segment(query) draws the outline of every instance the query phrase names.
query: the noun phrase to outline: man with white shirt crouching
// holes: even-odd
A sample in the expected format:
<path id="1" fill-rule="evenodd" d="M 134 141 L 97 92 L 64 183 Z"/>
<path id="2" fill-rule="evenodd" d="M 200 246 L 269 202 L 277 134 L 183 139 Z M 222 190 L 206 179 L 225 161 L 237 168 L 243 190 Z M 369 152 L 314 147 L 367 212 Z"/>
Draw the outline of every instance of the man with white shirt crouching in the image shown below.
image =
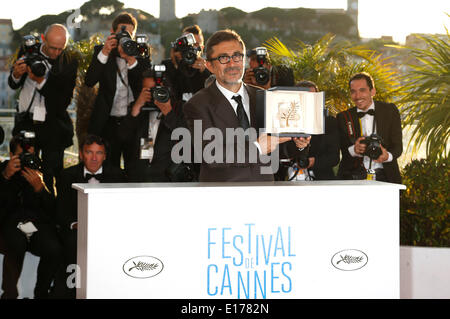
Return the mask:
<path id="1" fill-rule="evenodd" d="M 56 185 L 57 189 L 57 222 L 64 248 L 65 260 L 64 272 L 68 265 L 76 264 L 77 244 L 77 191 L 71 187 L 73 183 L 124 183 L 126 180 L 124 172 L 119 168 L 103 165 L 107 156 L 107 147 L 106 143 L 102 138 L 95 135 L 87 135 L 80 146 L 80 150 L 79 155 L 80 159 L 80 163 L 74 166 L 64 169 L 58 177 Z M 72 288 L 63 295 L 75 296 L 75 289 Z M 57 297 L 61 297 L 60 291 Z"/>
<path id="2" fill-rule="evenodd" d="M 337 117 L 342 157 L 338 173 L 338 179 L 372 179 L 394 183 L 402 183 L 397 159 L 402 154 L 402 132 L 400 114 L 395 104 L 373 101 L 376 91 L 373 79 L 368 73 L 363 72 L 353 75 L 349 82 L 350 96 L 356 107 L 351 108 L 338 114 Z"/>

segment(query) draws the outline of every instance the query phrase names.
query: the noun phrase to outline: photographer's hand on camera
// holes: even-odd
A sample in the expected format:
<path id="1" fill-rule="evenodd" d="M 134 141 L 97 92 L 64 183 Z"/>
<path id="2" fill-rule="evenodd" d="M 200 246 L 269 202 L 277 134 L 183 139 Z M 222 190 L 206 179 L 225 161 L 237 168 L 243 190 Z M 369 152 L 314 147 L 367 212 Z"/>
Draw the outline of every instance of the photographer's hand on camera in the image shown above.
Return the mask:
<path id="1" fill-rule="evenodd" d="M 7 165 L 2 173 L 4 178 L 7 180 L 8 180 L 15 174 L 19 171 L 21 170 L 21 165 L 19 157 L 19 155 L 13 155 L 10 159 Z"/>
<path id="2" fill-rule="evenodd" d="M 192 63 L 192 68 L 197 69 L 202 73 L 205 70 L 206 66 L 206 60 L 201 57 L 198 57 L 194 63 L 193 65 Z"/>
<path id="3" fill-rule="evenodd" d="M 382 153 L 376 160 L 373 161 L 377 163 L 382 163 L 388 160 L 389 159 L 389 155 L 386 149 L 381 145 L 380 146 Z"/>
<path id="4" fill-rule="evenodd" d="M 22 171 L 21 172 L 22 175 L 28 182 L 33 188 L 36 193 L 40 192 L 44 189 L 45 185 L 43 179 L 43 175 L 40 171 L 36 170 L 34 170 L 28 167 L 24 167 Z"/>
<path id="5" fill-rule="evenodd" d="M 27 71 L 27 66 L 25 61 L 21 58 L 14 63 L 13 70 L 13 75 L 15 79 L 20 79 Z"/>
<path id="6" fill-rule="evenodd" d="M 133 117 L 137 117 L 139 115 L 142 108 L 146 103 L 151 102 L 152 97 L 151 90 L 148 88 L 143 88 L 138 98 L 133 106 L 131 110 L 131 114 Z"/>
<path id="7" fill-rule="evenodd" d="M 117 48 L 118 44 L 118 42 L 115 34 L 109 35 L 102 49 L 102 53 L 106 56 L 110 56 L 109 55 L 114 48 Z"/>
<path id="8" fill-rule="evenodd" d="M 362 156 L 365 152 L 367 147 L 367 145 L 360 142 L 366 138 L 364 137 L 359 137 L 356 141 L 354 145 L 354 149 L 355 153 Z"/>
<path id="9" fill-rule="evenodd" d="M 163 114 L 165 117 L 172 109 L 171 100 L 169 99 L 170 100 L 164 103 L 157 101 L 154 102 L 155 104 L 160 110 Z"/>
<path id="10" fill-rule="evenodd" d="M 250 68 L 247 68 L 245 71 L 243 80 L 246 84 L 250 84 L 266 90 L 270 88 L 271 88 L 271 82 L 269 78 L 269 80 L 266 84 L 262 85 L 262 84 L 257 83 L 255 75 L 254 70 Z"/>

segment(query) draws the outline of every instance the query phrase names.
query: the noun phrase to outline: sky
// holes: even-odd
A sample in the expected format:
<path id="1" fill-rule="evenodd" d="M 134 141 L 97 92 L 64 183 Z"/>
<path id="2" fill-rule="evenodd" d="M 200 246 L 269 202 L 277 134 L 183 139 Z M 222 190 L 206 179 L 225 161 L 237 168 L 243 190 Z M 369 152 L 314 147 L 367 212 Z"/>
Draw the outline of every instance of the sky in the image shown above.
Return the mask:
<path id="1" fill-rule="evenodd" d="M 364 38 L 378 38 L 382 36 L 393 36 L 395 41 L 403 43 L 406 35 L 413 33 L 446 33 L 445 27 L 450 28 L 450 19 L 444 12 L 450 13 L 450 1 L 446 0 L 359 0 L 359 28 L 360 36 Z M 232 0 L 222 1 L 200 0 L 176 0 L 176 17 L 181 18 L 190 13 L 197 13 L 201 10 L 220 9 L 225 6 L 232 6 L 247 12 L 256 11 L 265 7 L 274 6 L 282 8 L 295 8 L 299 7 L 312 8 L 328 8 L 347 9 L 347 0 L 264 0 L 252 1 Z M 7 5 L 3 3 L 0 13 L 0 19 L 12 19 L 14 29 L 19 29 L 27 22 L 37 18 L 44 14 L 58 14 L 64 11 L 73 10 L 80 7 L 86 0 L 67 0 L 63 1 L 45 0 L 31 1 L 27 0 L 19 2 L 15 5 Z M 127 7 L 138 8 L 159 18 L 159 0 L 121 0 Z"/>

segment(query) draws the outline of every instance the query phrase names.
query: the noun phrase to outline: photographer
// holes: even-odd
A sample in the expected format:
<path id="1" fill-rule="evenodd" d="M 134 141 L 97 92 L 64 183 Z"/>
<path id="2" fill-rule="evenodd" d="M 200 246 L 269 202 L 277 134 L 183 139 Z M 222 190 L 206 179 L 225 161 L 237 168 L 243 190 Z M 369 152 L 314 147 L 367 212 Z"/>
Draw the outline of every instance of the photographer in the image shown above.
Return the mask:
<path id="1" fill-rule="evenodd" d="M 294 86 L 294 77 L 293 70 L 283 65 L 277 66 L 272 65 L 271 63 L 269 54 L 266 48 L 262 47 L 258 47 L 250 51 L 248 55 L 249 59 L 249 68 L 245 70 L 244 78 L 244 82 L 264 89 L 268 89 L 277 86 Z"/>
<path id="2" fill-rule="evenodd" d="M 166 66 L 166 73 L 174 91 L 174 95 L 177 100 L 186 102 L 197 92 L 204 87 L 205 81 L 211 74 L 206 68 L 206 62 L 202 55 L 204 47 L 204 40 L 202 31 L 198 25 L 194 25 L 189 27 L 184 28 L 182 32 L 182 36 L 172 43 L 171 54 L 171 58 L 161 62 Z"/>
<path id="3" fill-rule="evenodd" d="M 76 81 L 78 63 L 77 59 L 65 50 L 68 39 L 67 29 L 61 24 L 53 24 L 46 29 L 42 44 L 37 37 L 26 36 L 24 45 L 20 49 L 8 80 L 9 86 L 14 90 L 21 89 L 18 103 L 13 136 L 22 130 L 31 130 L 36 132 L 36 152 L 42 149 L 42 158 L 44 167 L 53 170 L 54 174 L 58 173 L 63 167 L 64 150 L 73 144 L 73 125 L 66 108 L 70 105 Z"/>
<path id="4" fill-rule="evenodd" d="M 18 135 L 14 136 L 10 142 L 10 160 L 0 164 L 0 201 L 1 205 L 0 226 L 0 234 L 4 240 L 6 248 L 3 264 L 2 299 L 14 299 L 18 297 L 17 283 L 22 270 L 25 252 L 29 251 L 35 255 L 40 256 L 36 285 L 34 291 L 34 298 L 47 298 L 51 284 L 58 268 L 62 262 L 62 249 L 58 239 L 54 218 L 55 202 L 54 181 L 53 176 L 40 168 L 40 161 L 34 152 L 34 134 L 30 132 L 22 132 Z"/>
<path id="5" fill-rule="evenodd" d="M 143 88 L 137 100 L 132 106 L 130 114 L 126 117 L 121 128 L 124 139 L 131 140 L 135 151 L 137 161 L 133 163 L 133 168 L 128 178 L 133 182 L 181 182 L 190 181 L 194 178 L 191 166 L 186 164 L 174 164 L 171 158 L 171 151 L 176 142 L 171 140 L 172 131 L 179 127 L 185 127 L 181 101 L 175 102 L 170 92 L 171 88 L 164 76 L 165 65 L 155 65 L 152 69 L 145 71 L 143 75 Z"/>
<path id="6" fill-rule="evenodd" d="M 128 112 L 128 105 L 138 97 L 141 90 L 142 73 L 150 64 L 149 56 L 133 55 L 133 50 L 137 43 L 133 41 L 137 27 L 137 20 L 130 13 L 122 13 L 115 18 L 112 24 L 111 34 L 107 39 L 104 45 L 95 46 L 91 63 L 88 69 L 85 80 L 86 85 L 92 87 L 99 83 L 99 89 L 90 120 L 89 124 L 88 133 L 97 135 L 106 139 L 110 146 L 109 161 L 111 165 L 119 168 L 122 154 L 124 159 L 126 172 L 132 159 L 132 149 L 130 149 L 130 143 L 119 136 L 119 129 L 121 124 Z"/>
<path id="7" fill-rule="evenodd" d="M 397 159 L 402 154 L 402 132 L 400 116 L 397 108 L 394 104 L 381 102 L 372 100 L 376 93 L 373 78 L 367 73 L 363 72 L 354 75 L 349 81 L 350 95 L 356 106 L 337 115 L 338 126 L 340 137 L 340 146 L 342 154 L 342 158 L 338 173 L 339 179 L 373 179 L 395 183 L 402 183 Z"/>

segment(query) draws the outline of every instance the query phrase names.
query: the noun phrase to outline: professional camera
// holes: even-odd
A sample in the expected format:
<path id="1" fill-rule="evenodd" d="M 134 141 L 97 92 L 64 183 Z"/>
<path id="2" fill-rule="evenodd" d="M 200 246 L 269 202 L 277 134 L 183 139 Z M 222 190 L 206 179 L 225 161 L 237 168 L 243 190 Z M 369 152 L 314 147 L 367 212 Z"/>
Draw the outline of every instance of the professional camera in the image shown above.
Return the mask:
<path id="1" fill-rule="evenodd" d="M 154 101 L 159 101 L 157 102 L 165 103 L 169 101 L 170 97 L 170 93 L 169 88 L 162 85 L 164 80 L 164 74 L 166 70 L 165 65 L 154 65 L 152 68 L 153 77 L 156 85 L 151 89 L 152 101 L 144 105 L 142 109 L 147 111 L 160 110 L 154 103 Z"/>
<path id="2" fill-rule="evenodd" d="M 367 156 L 373 160 L 376 160 L 382 153 L 381 146 L 382 142 L 382 138 L 378 135 L 376 134 L 372 134 L 368 137 L 366 137 L 359 143 L 366 144 L 367 146 L 364 155 Z"/>
<path id="3" fill-rule="evenodd" d="M 139 53 L 138 47 L 137 43 L 133 40 L 129 32 L 127 31 L 126 30 L 126 26 L 121 26 L 121 30 L 120 31 L 116 33 L 116 38 L 118 42 L 118 43 L 122 48 L 125 54 L 129 56 L 137 56 Z"/>
<path id="4" fill-rule="evenodd" d="M 256 58 L 258 63 L 258 67 L 254 68 L 253 70 L 256 81 L 258 84 L 263 85 L 267 84 L 270 78 L 270 71 L 263 65 L 267 62 L 266 58 L 267 54 L 267 49 L 263 47 L 259 47 L 255 49 L 256 53 Z"/>
<path id="5" fill-rule="evenodd" d="M 182 62 L 187 65 L 193 65 L 197 59 L 198 53 L 202 49 L 195 47 L 196 40 L 192 33 L 187 33 L 179 38 L 174 42 L 172 43 L 172 47 L 176 52 L 181 52 L 182 56 Z"/>
<path id="6" fill-rule="evenodd" d="M 30 148 L 35 145 L 35 133 L 30 131 L 21 131 L 18 135 L 19 144 L 23 151 L 19 156 L 21 164 L 21 168 L 28 167 L 36 170 L 40 170 L 42 166 L 42 162 L 36 154 L 30 152 Z"/>
<path id="7" fill-rule="evenodd" d="M 38 38 L 32 35 L 28 35 L 23 37 L 24 41 L 23 45 L 24 57 L 22 58 L 29 67 L 30 67 L 33 74 L 38 77 L 42 77 L 46 74 L 47 63 L 45 57 L 40 54 L 40 42 Z"/>

